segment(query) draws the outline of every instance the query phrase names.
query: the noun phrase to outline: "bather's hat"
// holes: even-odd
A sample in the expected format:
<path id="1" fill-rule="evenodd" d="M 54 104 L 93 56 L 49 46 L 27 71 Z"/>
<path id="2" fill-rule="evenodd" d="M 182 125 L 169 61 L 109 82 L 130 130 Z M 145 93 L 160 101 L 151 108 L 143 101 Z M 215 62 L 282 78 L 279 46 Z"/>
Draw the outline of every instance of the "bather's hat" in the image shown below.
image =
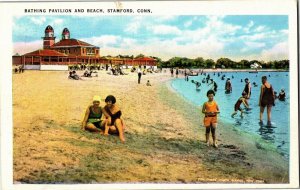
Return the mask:
<path id="1" fill-rule="evenodd" d="M 94 102 L 96 101 L 101 102 L 101 97 L 97 95 L 96 94 L 93 98 L 93 102 Z"/>

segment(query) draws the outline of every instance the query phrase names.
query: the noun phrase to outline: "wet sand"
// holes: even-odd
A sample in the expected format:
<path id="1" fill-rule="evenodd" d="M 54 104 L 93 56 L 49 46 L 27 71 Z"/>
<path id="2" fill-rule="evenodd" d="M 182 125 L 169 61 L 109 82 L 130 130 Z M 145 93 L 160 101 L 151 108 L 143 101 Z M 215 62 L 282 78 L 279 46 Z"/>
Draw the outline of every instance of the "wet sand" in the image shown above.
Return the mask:
<path id="1" fill-rule="evenodd" d="M 232 127 L 220 122 L 217 131 L 219 142 L 219 148 L 207 147 L 203 140 L 205 131 L 202 125 L 203 116 L 200 112 L 200 108 L 193 105 L 186 101 L 172 90 L 169 84 L 169 72 L 143 75 L 141 84 L 137 85 L 137 74 L 133 73 L 123 76 L 112 76 L 103 71 L 99 72 L 98 77 L 88 78 L 79 81 L 67 79 L 68 71 L 26 71 L 22 74 L 13 74 L 13 125 L 14 129 L 13 162 L 13 178 L 16 183 L 115 183 L 123 182 L 128 183 L 288 183 L 289 177 L 288 162 L 278 153 L 259 140 L 254 141 Z M 103 98 L 112 93 L 117 98 L 117 102 L 123 113 L 123 118 L 126 123 L 126 144 L 120 143 L 118 137 L 111 135 L 107 137 L 98 134 L 81 131 L 80 127 L 86 107 L 90 104 L 94 95 L 99 95 Z M 151 82 L 152 86 L 146 86 L 147 79 Z M 104 107 L 104 100 L 100 103 Z"/>

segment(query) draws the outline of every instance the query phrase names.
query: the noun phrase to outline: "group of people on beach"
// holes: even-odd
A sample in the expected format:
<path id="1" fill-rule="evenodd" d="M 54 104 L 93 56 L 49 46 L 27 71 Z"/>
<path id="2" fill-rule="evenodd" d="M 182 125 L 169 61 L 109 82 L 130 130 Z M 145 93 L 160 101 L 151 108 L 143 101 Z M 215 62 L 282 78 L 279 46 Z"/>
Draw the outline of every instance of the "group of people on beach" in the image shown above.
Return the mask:
<path id="1" fill-rule="evenodd" d="M 24 73 L 25 69 L 24 70 L 24 65 L 18 65 L 20 66 L 15 66 L 13 70 L 14 73 Z"/>
<path id="2" fill-rule="evenodd" d="M 98 73 L 97 71 L 92 69 L 92 67 L 88 67 L 84 65 L 80 66 L 76 69 L 69 70 L 69 73 L 68 78 L 71 79 L 78 80 L 82 80 L 82 78 L 80 77 L 98 77 Z M 131 68 L 131 72 L 136 72 L 138 75 L 138 84 L 142 83 L 141 82 L 142 75 L 146 75 L 146 73 L 156 73 L 160 71 L 158 70 L 154 70 L 154 67 L 151 67 L 147 69 L 145 65 L 143 70 L 141 65 L 137 67 L 134 66 Z M 107 74 L 114 75 L 128 75 L 128 73 L 124 72 L 122 68 L 119 66 L 110 66 L 106 65 Z M 82 76 L 80 76 L 77 74 L 76 70 L 81 70 L 81 68 L 85 68 L 84 72 Z M 147 86 L 151 86 L 149 79 L 146 84 Z"/>
<path id="3" fill-rule="evenodd" d="M 93 98 L 92 105 L 89 105 L 86 110 L 81 129 L 102 134 L 107 137 L 110 134 L 114 135 L 118 135 L 121 142 L 125 144 L 124 130 L 125 132 L 125 125 L 124 120 L 120 117 L 122 116 L 122 112 L 118 106 L 116 104 L 116 98 L 112 95 L 108 95 L 105 99 L 105 103 L 107 104 L 103 107 L 99 104 L 101 104 L 101 100 L 100 96 L 96 95 Z"/>
<path id="4" fill-rule="evenodd" d="M 78 80 L 82 80 L 82 77 L 98 77 L 98 72 L 95 70 L 90 69 L 86 67 L 82 75 L 80 77 L 77 73 L 76 70 L 71 70 L 70 69 L 68 78 L 71 79 Z"/>

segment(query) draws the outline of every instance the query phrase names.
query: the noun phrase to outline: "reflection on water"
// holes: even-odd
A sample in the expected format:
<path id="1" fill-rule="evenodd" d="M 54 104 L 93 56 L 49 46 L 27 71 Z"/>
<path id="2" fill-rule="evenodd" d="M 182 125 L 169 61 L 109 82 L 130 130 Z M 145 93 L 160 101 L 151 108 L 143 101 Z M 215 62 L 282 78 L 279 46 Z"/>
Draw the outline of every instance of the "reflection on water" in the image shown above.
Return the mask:
<path id="1" fill-rule="evenodd" d="M 259 133 L 263 139 L 269 141 L 273 143 L 276 141 L 274 141 L 275 139 L 274 128 L 275 128 L 277 127 L 267 126 L 261 126 L 258 130 Z"/>

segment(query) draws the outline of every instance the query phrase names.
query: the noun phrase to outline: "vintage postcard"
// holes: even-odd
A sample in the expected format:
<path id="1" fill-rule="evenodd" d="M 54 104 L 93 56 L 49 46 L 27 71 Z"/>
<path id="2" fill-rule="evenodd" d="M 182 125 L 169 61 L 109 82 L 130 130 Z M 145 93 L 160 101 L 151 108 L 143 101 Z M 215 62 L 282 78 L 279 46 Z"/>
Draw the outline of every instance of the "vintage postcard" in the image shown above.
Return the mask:
<path id="1" fill-rule="evenodd" d="M 298 106 L 297 1 L 264 0 L 260 1 L 147 1 L 85 2 L 36 2 L 0 3 L 1 45 L 1 189 L 165 189 L 299 188 Z"/>

